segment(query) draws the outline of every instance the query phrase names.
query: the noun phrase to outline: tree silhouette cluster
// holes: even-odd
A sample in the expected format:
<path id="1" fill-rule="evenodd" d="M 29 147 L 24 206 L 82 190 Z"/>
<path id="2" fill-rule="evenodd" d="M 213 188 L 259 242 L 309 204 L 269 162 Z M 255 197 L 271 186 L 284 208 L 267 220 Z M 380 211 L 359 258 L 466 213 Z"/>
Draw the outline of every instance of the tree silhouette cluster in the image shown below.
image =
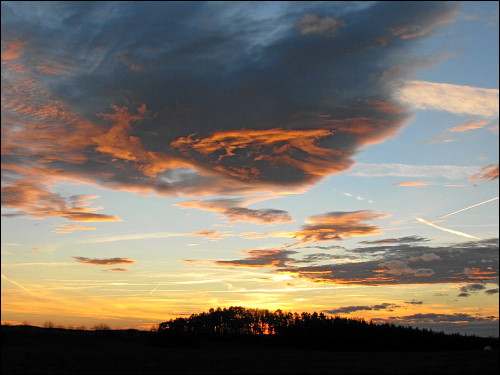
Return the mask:
<path id="1" fill-rule="evenodd" d="M 166 340 L 176 340 L 188 343 L 203 339 L 250 341 L 256 341 L 267 344 L 333 350 L 458 350 L 481 349 L 488 344 L 498 348 L 498 338 L 489 338 L 451 334 L 406 326 L 397 326 L 393 324 L 377 324 L 360 319 L 348 318 L 337 316 L 328 316 L 322 313 L 313 313 L 303 312 L 299 314 L 280 310 L 273 312 L 263 309 L 251 309 L 238 306 L 234 307 L 211 309 L 207 312 L 193 314 L 186 318 L 180 317 L 161 323 L 158 328 L 158 335 Z"/>

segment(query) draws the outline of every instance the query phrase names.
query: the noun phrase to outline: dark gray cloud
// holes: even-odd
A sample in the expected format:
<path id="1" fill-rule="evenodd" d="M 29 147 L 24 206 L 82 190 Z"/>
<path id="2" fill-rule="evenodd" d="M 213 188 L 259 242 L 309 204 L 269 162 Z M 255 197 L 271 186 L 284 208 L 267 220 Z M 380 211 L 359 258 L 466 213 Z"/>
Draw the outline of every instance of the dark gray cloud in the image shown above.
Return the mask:
<path id="1" fill-rule="evenodd" d="M 347 170 L 353 163 L 353 157 L 360 148 L 383 140 L 397 133 L 408 117 L 406 112 L 393 98 L 394 88 L 434 58 L 420 59 L 413 54 L 422 38 L 428 37 L 434 29 L 450 21 L 460 4 L 454 2 L 379 2 L 371 3 L 327 2 L 269 3 L 227 2 L 2 2 L 3 75 L 2 80 L 3 108 L 2 151 L 5 163 L 5 184 L 12 184 L 20 178 L 36 179 L 50 188 L 52 180 L 62 178 L 134 192 L 173 195 L 238 194 L 281 186 L 299 186 L 313 183 L 327 175 Z"/>
<path id="2" fill-rule="evenodd" d="M 470 284 L 460 287 L 460 291 L 465 292 L 475 292 L 486 289 L 485 288 L 485 285 L 475 283 L 477 284 Z"/>
<path id="3" fill-rule="evenodd" d="M 389 320 L 394 322 L 399 321 L 403 321 L 409 324 L 428 323 L 454 323 L 471 322 L 494 321 L 498 321 L 498 317 L 489 317 L 477 316 L 464 313 L 456 313 L 452 314 L 440 313 L 419 313 L 400 317 L 390 317 Z"/>
<path id="4" fill-rule="evenodd" d="M 412 299 L 411 301 L 405 301 L 404 303 L 406 304 L 419 305 L 423 304 L 423 301 L 419 301 L 419 300 Z"/>
<path id="5" fill-rule="evenodd" d="M 373 323 L 391 323 L 399 325 L 408 325 L 427 329 L 431 329 L 438 332 L 451 333 L 456 333 L 481 336 L 484 337 L 498 337 L 499 327 L 499 321 L 497 316 L 487 316 L 473 315 L 466 313 L 456 313 L 452 314 L 440 313 L 419 313 L 405 316 L 394 316 L 387 319 L 372 318 Z"/>
<path id="6" fill-rule="evenodd" d="M 394 238 L 390 238 L 371 241 L 360 241 L 360 243 L 365 244 L 393 244 L 410 243 L 423 242 L 430 241 L 426 238 L 417 236 L 405 236 L 407 237 Z"/>
<path id="7" fill-rule="evenodd" d="M 396 304 L 390 303 L 383 303 L 369 306 L 365 306 L 361 305 L 357 306 L 356 305 L 352 306 L 348 306 L 340 307 L 335 309 L 325 310 L 323 312 L 336 315 L 343 314 L 348 314 L 357 311 L 361 311 L 365 310 L 376 311 L 380 310 L 393 311 L 393 309 L 401 307 L 401 306 Z"/>
<path id="8" fill-rule="evenodd" d="M 113 268 L 111 269 L 105 270 L 103 271 L 119 272 L 126 272 L 129 270 L 122 268 Z"/>
<path id="9" fill-rule="evenodd" d="M 499 293 L 499 289 L 497 288 L 495 289 L 489 289 L 484 291 L 486 294 L 491 295 Z"/>
<path id="10" fill-rule="evenodd" d="M 485 283 L 498 283 L 498 238 L 474 242 L 474 241 L 446 246 L 437 247 L 400 244 L 400 245 L 366 247 L 353 249 L 346 252 L 359 258 L 354 261 L 346 261 L 329 264 L 302 266 L 290 266 L 281 270 L 296 272 L 299 276 L 319 282 L 325 282 L 351 284 L 372 285 L 438 283 L 468 283 L 462 293 L 468 293 L 474 290 L 483 290 Z"/>
<path id="11" fill-rule="evenodd" d="M 337 260 L 354 259 L 358 257 L 354 256 L 353 256 L 349 254 L 341 254 L 319 253 L 313 253 L 315 254 L 311 254 L 305 255 L 302 259 L 295 261 L 298 263 L 310 263 L 324 261 L 333 260 Z"/>
<path id="12" fill-rule="evenodd" d="M 289 258 L 289 255 L 297 253 L 295 251 L 279 249 L 270 249 L 268 250 L 250 250 L 240 251 L 244 254 L 248 254 L 247 258 L 234 260 L 222 260 L 212 261 L 217 265 L 221 266 L 242 267 L 249 267 L 253 268 L 268 267 L 284 267 L 288 265 L 288 263 L 293 263 L 295 259 Z"/>
<path id="13" fill-rule="evenodd" d="M 468 297 L 472 294 L 476 293 L 483 290 L 487 294 L 495 294 L 495 289 L 491 289 L 485 291 L 486 287 L 484 284 L 473 283 L 475 284 L 468 284 L 463 286 L 459 288 L 460 292 L 457 296 L 460 297 Z M 498 293 L 498 289 L 496 289 L 496 293 L 497 291 Z"/>
<path id="14" fill-rule="evenodd" d="M 313 249 L 328 250 L 337 249 L 344 250 L 345 248 L 346 247 L 335 245 L 329 246 L 311 245 L 309 246 L 301 246 L 297 248 L 302 249 Z"/>

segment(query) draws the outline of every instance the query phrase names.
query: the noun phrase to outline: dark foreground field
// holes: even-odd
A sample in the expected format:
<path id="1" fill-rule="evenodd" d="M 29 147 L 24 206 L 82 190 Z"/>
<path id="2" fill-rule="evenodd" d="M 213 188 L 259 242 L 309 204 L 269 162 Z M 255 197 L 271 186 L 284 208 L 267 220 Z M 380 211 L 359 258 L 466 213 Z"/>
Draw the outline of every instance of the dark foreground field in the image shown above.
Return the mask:
<path id="1" fill-rule="evenodd" d="M 499 361 L 498 350 L 485 351 L 481 349 L 464 351 L 401 352 L 391 351 L 369 352 L 307 350 L 264 346 L 250 343 L 218 342 L 202 341 L 193 346 L 172 344 L 163 345 L 137 333 L 131 332 L 121 335 L 110 333 L 83 332 L 77 333 L 55 331 L 22 332 L 13 330 L 7 332 L 2 328 L 2 351 L 1 364 L 2 374 L 116 374 L 199 374 L 255 373 L 259 374 L 274 373 L 383 374 L 497 374 L 499 369 Z"/>

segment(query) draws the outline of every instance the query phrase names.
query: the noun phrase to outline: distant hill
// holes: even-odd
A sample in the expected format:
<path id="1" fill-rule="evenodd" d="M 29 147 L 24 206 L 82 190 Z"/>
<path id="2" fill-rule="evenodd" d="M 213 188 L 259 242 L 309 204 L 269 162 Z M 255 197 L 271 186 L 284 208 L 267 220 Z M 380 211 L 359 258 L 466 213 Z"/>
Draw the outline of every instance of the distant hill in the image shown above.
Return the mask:
<path id="1" fill-rule="evenodd" d="M 455 334 L 447 334 L 426 329 L 390 324 L 376 324 L 360 319 L 347 318 L 338 316 L 327 316 L 322 313 L 295 313 L 278 310 L 274 312 L 264 309 L 252 309 L 236 306 L 235 307 L 211 309 L 207 312 L 192 315 L 187 318 L 179 317 L 159 324 L 158 334 L 167 342 L 177 341 L 187 343 L 203 339 L 237 341 L 257 341 L 264 344 L 333 350 L 467 350 L 487 347 L 498 348 L 499 339 Z"/>

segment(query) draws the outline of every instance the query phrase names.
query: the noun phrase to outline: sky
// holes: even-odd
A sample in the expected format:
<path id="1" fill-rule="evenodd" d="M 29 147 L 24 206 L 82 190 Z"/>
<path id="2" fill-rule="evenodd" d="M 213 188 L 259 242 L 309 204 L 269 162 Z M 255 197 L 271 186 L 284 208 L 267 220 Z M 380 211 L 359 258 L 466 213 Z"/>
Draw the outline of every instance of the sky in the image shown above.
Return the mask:
<path id="1" fill-rule="evenodd" d="M 498 55 L 498 2 L 114 2 L 55 2 L 3 1 L 2 5 L 2 172 L 1 291 L 2 323 L 91 327 L 103 323 L 113 328 L 147 329 L 163 321 L 218 307 L 238 306 L 296 312 L 308 311 L 480 336 L 498 336 L 498 223 Z"/>

